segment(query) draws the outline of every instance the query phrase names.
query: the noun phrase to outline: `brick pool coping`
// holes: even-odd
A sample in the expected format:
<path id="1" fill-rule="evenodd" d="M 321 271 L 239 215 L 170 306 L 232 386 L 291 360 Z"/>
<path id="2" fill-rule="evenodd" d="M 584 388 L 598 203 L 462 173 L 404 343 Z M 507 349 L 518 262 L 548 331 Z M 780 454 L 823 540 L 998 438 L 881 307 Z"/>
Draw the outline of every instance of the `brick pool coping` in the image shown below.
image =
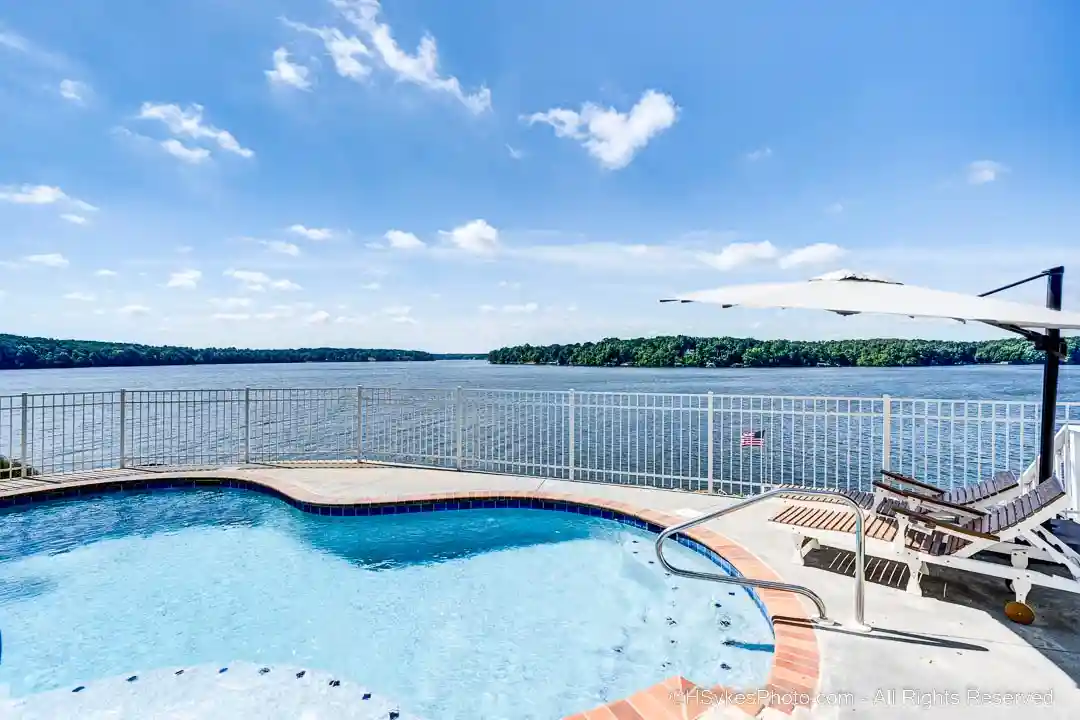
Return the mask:
<path id="1" fill-rule="evenodd" d="M 645 509 L 610 499 L 534 490 L 500 490 L 424 493 L 346 499 L 324 496 L 283 479 L 244 472 L 243 476 L 220 473 L 186 473 L 81 481 L 0 493 L 0 509 L 19 507 L 46 501 L 112 492 L 203 487 L 228 487 L 270 494 L 305 512 L 335 516 L 363 516 L 485 507 L 531 507 L 595 515 L 627 523 L 654 532 L 686 520 L 657 510 Z M 693 720 L 718 707 L 738 707 L 749 716 L 757 716 L 767 708 L 790 715 L 796 707 L 810 707 L 820 680 L 820 654 L 814 628 L 801 602 L 788 592 L 756 588 L 752 594 L 772 623 L 775 637 L 773 662 L 764 688 L 734 689 L 719 685 L 699 686 L 678 675 L 621 700 L 571 716 L 565 720 Z M 696 527 L 672 539 L 725 561 L 740 575 L 751 578 L 778 581 L 780 576 L 748 550 L 715 531 Z"/>

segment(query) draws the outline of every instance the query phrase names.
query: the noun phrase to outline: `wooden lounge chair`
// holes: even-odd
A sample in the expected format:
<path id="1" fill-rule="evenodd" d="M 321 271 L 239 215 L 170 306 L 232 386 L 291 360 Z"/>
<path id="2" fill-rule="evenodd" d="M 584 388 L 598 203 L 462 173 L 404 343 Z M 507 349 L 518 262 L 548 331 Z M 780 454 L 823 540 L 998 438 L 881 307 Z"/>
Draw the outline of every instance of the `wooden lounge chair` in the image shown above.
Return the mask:
<path id="1" fill-rule="evenodd" d="M 1015 474 L 1009 471 L 996 472 L 991 478 L 978 483 L 946 491 L 903 474 L 884 469 L 880 471 L 885 480 L 873 482 L 874 492 L 854 490 L 840 491 L 858 504 L 864 511 L 869 512 L 880 506 L 885 500 L 892 500 L 906 505 L 913 510 L 923 509 L 928 512 L 950 516 L 969 507 L 981 510 L 1010 501 L 1019 494 L 1020 484 Z M 825 503 L 840 503 L 836 498 L 810 495 L 798 496 L 798 486 L 791 486 L 792 494 L 784 499 L 789 502 L 810 505 Z"/>
<path id="2" fill-rule="evenodd" d="M 1015 595 L 1015 601 L 1005 608 L 1011 618 L 1024 623 L 1034 620 L 1034 613 L 1026 604 L 1026 596 L 1034 584 L 1080 593 L 1080 555 L 1041 526 L 1060 513 L 1069 502 L 1060 480 L 1053 477 L 1009 502 L 985 511 L 951 504 L 946 509 L 956 514 L 956 520 L 937 517 L 921 509 L 913 509 L 903 502 L 888 498 L 867 514 L 864 527 L 867 554 L 896 559 L 909 565 L 908 592 L 920 592 L 919 581 L 929 565 L 947 566 L 1006 579 Z M 822 545 L 845 549 L 854 549 L 855 516 L 845 507 L 796 503 L 783 508 L 771 521 L 786 526 L 794 535 L 800 560 L 810 550 Z M 1045 560 L 1065 567 L 1069 578 L 1028 567 L 1029 559 Z M 983 551 L 1003 553 L 1009 556 L 1009 565 L 973 557 Z"/>

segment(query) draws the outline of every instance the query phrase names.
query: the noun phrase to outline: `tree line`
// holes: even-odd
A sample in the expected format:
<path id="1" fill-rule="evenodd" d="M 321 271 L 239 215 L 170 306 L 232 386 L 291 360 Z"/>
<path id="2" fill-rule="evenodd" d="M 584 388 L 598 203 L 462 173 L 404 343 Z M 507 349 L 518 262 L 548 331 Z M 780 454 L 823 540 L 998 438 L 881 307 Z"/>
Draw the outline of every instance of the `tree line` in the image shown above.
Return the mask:
<path id="1" fill-rule="evenodd" d="M 873 339 L 821 341 L 758 340 L 749 338 L 717 337 L 662 336 L 630 339 L 609 338 L 596 342 L 545 346 L 523 345 L 499 348 L 488 353 L 489 364 L 538 364 L 583 366 L 680 367 L 899 367 L 986 364 L 1037 364 L 1043 362 L 1043 354 L 1029 341 L 1019 338 L 983 341 L 951 341 L 895 339 Z M 1068 363 L 1080 363 L 1080 337 L 1067 338 Z"/>
<path id="2" fill-rule="evenodd" d="M 392 349 L 334 348 L 269 349 L 219 348 L 199 348 L 43 338 L 0 334 L 0 369 L 23 369 L 216 364 L 328 362 L 425 361 L 457 358 L 452 355 L 437 355 L 423 351 Z"/>

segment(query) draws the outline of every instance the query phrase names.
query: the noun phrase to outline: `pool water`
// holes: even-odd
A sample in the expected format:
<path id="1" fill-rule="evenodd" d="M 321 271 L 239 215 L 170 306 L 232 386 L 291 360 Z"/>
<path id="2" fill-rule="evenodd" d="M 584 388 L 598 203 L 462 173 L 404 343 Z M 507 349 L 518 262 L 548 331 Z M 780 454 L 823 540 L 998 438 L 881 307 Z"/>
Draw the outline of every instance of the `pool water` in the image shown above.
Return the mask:
<path id="1" fill-rule="evenodd" d="M 58 502 L 0 513 L 0 682 L 14 698 L 128 672 L 234 661 L 290 665 L 331 672 L 399 702 L 403 711 L 433 720 L 480 717 L 549 720 L 619 699 L 678 673 L 696 681 L 745 688 L 761 687 L 771 666 L 773 637 L 771 626 L 751 597 L 739 587 L 668 576 L 656 562 L 652 534 L 611 520 L 552 510 L 479 509 L 358 517 L 329 517 L 305 513 L 269 496 L 223 489 L 121 494 Z M 680 566 L 719 571 L 706 557 L 671 542 L 670 560 Z"/>

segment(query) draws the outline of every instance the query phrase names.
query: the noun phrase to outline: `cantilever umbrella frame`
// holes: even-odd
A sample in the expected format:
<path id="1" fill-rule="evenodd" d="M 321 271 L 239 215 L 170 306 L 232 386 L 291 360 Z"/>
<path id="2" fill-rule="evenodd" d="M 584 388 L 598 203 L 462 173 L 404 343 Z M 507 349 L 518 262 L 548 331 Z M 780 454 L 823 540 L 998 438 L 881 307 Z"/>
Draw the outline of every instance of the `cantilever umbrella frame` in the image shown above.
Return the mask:
<path id="1" fill-rule="evenodd" d="M 1038 477 L 1040 481 L 1047 479 L 1053 474 L 1053 457 L 1057 398 L 1061 362 L 1066 356 L 1066 345 L 1058 328 L 1049 328 L 1039 332 L 1016 325 L 979 320 L 985 324 L 1018 334 L 1034 343 L 1035 347 L 1046 354 L 1043 376 Z M 1047 279 L 1047 289 L 1046 308 L 1060 312 L 1062 304 L 1064 267 L 1057 266 L 1026 278 L 980 294 L 978 297 L 986 297 L 1044 277 Z M 660 300 L 661 303 L 675 302 L 690 303 L 696 300 L 674 298 Z M 842 315 L 858 314 L 858 311 L 834 311 Z"/>

